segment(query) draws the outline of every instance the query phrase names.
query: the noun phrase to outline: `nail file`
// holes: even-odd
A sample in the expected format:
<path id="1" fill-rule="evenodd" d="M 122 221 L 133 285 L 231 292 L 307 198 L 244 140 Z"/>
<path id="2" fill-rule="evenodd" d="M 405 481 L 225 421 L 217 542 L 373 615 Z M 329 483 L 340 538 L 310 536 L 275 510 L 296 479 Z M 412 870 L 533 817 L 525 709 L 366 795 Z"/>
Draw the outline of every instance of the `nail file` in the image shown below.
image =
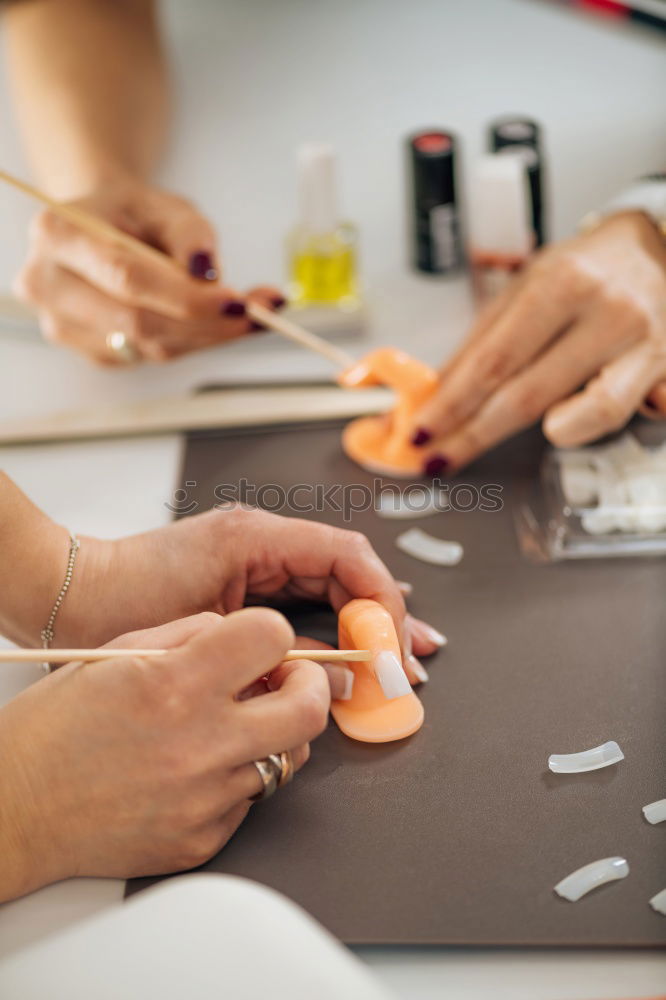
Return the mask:
<path id="1" fill-rule="evenodd" d="M 424 720 L 423 706 L 413 691 L 392 699 L 387 699 L 375 675 L 373 664 L 382 653 L 393 654 L 402 663 L 401 652 L 394 624 L 388 612 L 382 605 L 368 599 L 356 599 L 345 605 L 339 614 L 338 635 L 340 648 L 370 649 L 371 660 L 366 662 L 350 662 L 346 665 L 354 672 L 353 692 L 350 700 L 337 700 L 332 703 L 331 712 L 341 731 L 350 738 L 363 742 L 380 743 L 399 740 L 411 735 L 421 728 Z"/>

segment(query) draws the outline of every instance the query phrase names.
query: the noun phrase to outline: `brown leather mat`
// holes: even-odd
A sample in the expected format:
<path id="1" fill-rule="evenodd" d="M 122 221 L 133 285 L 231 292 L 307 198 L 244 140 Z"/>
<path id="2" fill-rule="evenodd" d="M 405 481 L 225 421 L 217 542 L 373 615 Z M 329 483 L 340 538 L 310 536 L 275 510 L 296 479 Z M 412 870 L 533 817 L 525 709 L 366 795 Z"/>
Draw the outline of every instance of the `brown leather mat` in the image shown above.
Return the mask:
<path id="1" fill-rule="evenodd" d="M 410 608 L 449 636 L 449 646 L 430 661 L 431 682 L 419 690 L 427 712 L 425 727 L 409 740 L 389 745 L 362 745 L 346 739 L 333 724 L 314 745 L 311 761 L 290 787 L 255 808 L 229 845 L 204 869 L 242 875 L 266 884 L 295 900 L 346 943 L 492 946 L 664 946 L 666 919 L 651 910 L 647 899 L 666 886 L 666 824 L 651 827 L 642 817 L 641 806 L 666 795 L 666 561 L 623 559 L 534 566 L 518 552 L 511 514 L 524 489 L 533 484 L 544 442 L 536 431 L 498 449 L 460 477 L 461 483 L 502 485 L 504 508 L 498 512 L 450 512 L 411 522 L 382 520 L 371 510 L 354 515 L 351 526 L 366 533 L 397 577 L 415 585 Z M 215 504 L 214 487 L 246 479 L 253 483 L 372 484 L 373 478 L 351 465 L 339 451 L 339 425 L 193 435 L 187 442 L 181 479 L 202 510 Z M 557 897 L 551 888 L 562 876 L 597 858 L 618 854 L 627 857 L 631 875 L 572 904 Z M 395 535 L 413 524 L 465 546 L 464 560 L 453 570 L 427 566 L 396 550 Z M 627 758 L 619 765 L 583 775 L 555 776 L 546 769 L 549 753 L 579 750 L 617 739 Z M 328 639 L 335 635 L 333 617 L 322 610 L 297 614 L 300 631 Z M 312 516 L 343 525 L 342 515 L 329 510 Z M 130 894 L 155 880 L 131 881 Z"/>

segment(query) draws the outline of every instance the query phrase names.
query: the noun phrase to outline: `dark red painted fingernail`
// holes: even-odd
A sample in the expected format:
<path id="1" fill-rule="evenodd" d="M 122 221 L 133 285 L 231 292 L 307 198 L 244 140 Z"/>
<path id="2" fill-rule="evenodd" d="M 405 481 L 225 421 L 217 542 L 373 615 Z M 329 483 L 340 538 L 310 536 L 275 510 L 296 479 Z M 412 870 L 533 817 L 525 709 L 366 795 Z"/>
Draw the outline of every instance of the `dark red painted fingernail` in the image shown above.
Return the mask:
<path id="1" fill-rule="evenodd" d="M 222 304 L 219 311 L 224 315 L 230 317 L 240 317 L 245 315 L 246 309 L 244 303 L 236 300 L 232 300 Z"/>
<path id="2" fill-rule="evenodd" d="M 189 272 L 194 278 L 212 281 L 217 280 L 218 274 L 211 254 L 206 251 L 199 251 L 191 254 L 189 258 L 188 267 Z"/>
<path id="3" fill-rule="evenodd" d="M 275 309 L 279 309 L 286 305 L 286 300 L 284 296 L 280 295 L 273 295 L 270 300 L 272 305 Z"/>
<path id="4" fill-rule="evenodd" d="M 424 474 L 432 478 L 437 478 L 449 467 L 450 463 L 448 459 L 443 454 L 435 454 L 424 464 Z"/>
<path id="5" fill-rule="evenodd" d="M 419 427 L 411 437 L 411 444 L 414 446 L 419 447 L 423 446 L 431 441 L 433 436 L 429 430 L 425 428 Z"/>
<path id="6" fill-rule="evenodd" d="M 256 321 L 252 321 L 249 328 L 249 332 L 253 333 L 256 332 L 264 331 L 266 330 L 265 326 L 260 323 Z"/>

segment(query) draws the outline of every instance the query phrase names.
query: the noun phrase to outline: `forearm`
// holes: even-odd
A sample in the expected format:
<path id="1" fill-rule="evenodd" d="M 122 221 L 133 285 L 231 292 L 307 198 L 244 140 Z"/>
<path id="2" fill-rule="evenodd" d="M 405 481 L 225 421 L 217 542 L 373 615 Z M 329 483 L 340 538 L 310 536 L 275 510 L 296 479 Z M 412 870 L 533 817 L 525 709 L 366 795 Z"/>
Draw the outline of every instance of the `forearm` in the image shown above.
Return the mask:
<path id="1" fill-rule="evenodd" d="M 168 112 L 168 83 L 153 0 L 29 0 L 9 5 L 5 19 L 9 72 L 17 113 L 25 144 L 39 182 L 55 197 L 67 199 L 79 197 L 120 172 L 145 177 L 154 164 L 165 135 Z"/>

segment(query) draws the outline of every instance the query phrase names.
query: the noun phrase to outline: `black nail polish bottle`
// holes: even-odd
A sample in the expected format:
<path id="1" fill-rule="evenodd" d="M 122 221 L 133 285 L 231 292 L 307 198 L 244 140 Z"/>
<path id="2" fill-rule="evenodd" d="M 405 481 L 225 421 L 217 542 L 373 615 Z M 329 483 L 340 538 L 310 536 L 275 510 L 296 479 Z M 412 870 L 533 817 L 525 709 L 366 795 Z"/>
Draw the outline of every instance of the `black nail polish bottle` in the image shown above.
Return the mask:
<path id="1" fill-rule="evenodd" d="M 491 152 L 522 152 L 527 170 L 532 206 L 532 218 L 535 235 L 535 246 L 540 246 L 547 242 L 547 228 L 545 186 L 544 153 L 541 127 L 537 122 L 527 117 L 507 116 L 492 122 L 489 128 L 489 139 L 488 146 Z"/>
<path id="2" fill-rule="evenodd" d="M 412 135 L 408 140 L 408 148 L 411 170 L 413 263 L 416 269 L 423 272 L 438 274 L 447 274 L 460 268 L 462 259 L 459 218 L 456 200 L 455 167 L 455 140 L 453 135 L 438 129 L 428 129 Z"/>

